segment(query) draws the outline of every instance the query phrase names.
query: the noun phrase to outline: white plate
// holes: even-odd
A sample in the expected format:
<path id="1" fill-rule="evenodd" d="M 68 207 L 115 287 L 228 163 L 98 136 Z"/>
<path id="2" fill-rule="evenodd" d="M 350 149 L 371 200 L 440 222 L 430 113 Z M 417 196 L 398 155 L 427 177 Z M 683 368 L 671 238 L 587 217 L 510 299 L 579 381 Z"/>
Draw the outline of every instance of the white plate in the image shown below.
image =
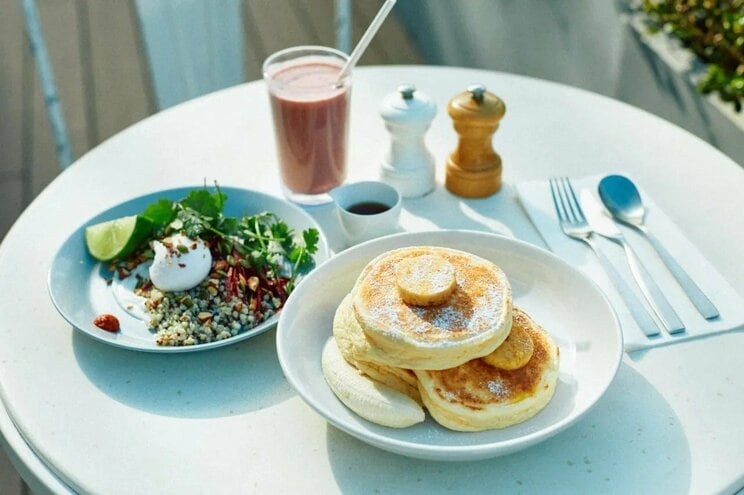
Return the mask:
<path id="1" fill-rule="evenodd" d="M 437 231 L 399 234 L 364 243 L 335 256 L 308 276 L 291 296 L 280 316 L 277 337 L 277 352 L 284 374 L 305 402 L 338 428 L 374 446 L 407 456 L 440 460 L 473 460 L 503 455 L 535 444 L 559 432 L 575 422 L 591 408 L 607 389 L 616 374 L 622 354 L 622 338 L 618 321 L 605 296 L 590 279 L 551 253 L 526 243 L 486 233 L 463 231 Z M 560 374 L 555 396 L 545 409 L 527 421 L 504 429 L 472 433 L 455 432 L 440 426 L 429 417 L 424 423 L 403 429 L 389 428 L 370 423 L 347 409 L 334 395 L 324 380 L 321 368 L 321 348 L 332 333 L 332 319 L 338 305 L 351 288 L 363 267 L 376 256 L 392 249 L 415 245 L 435 245 L 464 250 L 493 261 L 504 270 L 512 286 L 514 305 L 525 310 L 553 336 L 560 349 Z"/>
<path id="2" fill-rule="evenodd" d="M 166 190 L 138 197 L 117 205 L 99 214 L 77 229 L 62 245 L 53 259 L 48 279 L 48 287 L 52 301 L 60 314 L 77 329 L 87 335 L 110 345 L 140 351 L 177 353 L 205 350 L 232 344 L 259 334 L 274 327 L 279 319 L 275 316 L 248 330 L 228 339 L 189 346 L 158 346 L 155 342 L 154 332 L 150 331 L 143 320 L 131 316 L 117 302 L 112 293 L 116 284 L 107 285 L 106 278 L 110 275 L 105 266 L 92 258 L 88 253 L 84 237 L 85 226 L 140 213 L 150 204 L 161 198 L 180 200 L 199 185 L 194 187 Z M 226 216 L 240 217 L 265 211 L 273 212 L 297 232 L 312 227 L 318 229 L 321 233 L 317 252 L 314 256 L 315 265 L 319 265 L 329 257 L 327 242 L 320 228 L 313 218 L 301 209 L 278 198 L 251 190 L 229 187 L 220 187 L 228 196 L 223 210 Z M 103 313 L 111 313 L 119 319 L 121 327 L 119 332 L 107 332 L 92 325 L 95 317 Z"/>

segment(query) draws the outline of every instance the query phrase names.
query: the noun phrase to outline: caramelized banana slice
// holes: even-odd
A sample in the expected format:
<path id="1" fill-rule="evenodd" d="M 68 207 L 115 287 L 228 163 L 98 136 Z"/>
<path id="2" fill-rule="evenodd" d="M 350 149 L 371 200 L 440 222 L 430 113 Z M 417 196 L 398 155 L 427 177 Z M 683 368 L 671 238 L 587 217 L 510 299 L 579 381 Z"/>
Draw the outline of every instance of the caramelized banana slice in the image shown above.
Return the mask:
<path id="1" fill-rule="evenodd" d="M 439 256 L 427 254 L 404 259 L 397 265 L 396 280 L 397 286 L 403 300 L 406 304 L 418 306 L 432 306 L 441 304 L 447 301 L 454 291 L 456 287 L 455 269 L 448 261 Z"/>
<path id="2" fill-rule="evenodd" d="M 518 369 L 526 365 L 531 358 L 534 350 L 534 344 L 528 332 L 520 325 L 513 325 L 510 334 L 503 343 L 493 352 L 482 358 L 486 363 L 497 368 L 508 370 L 513 370 Z"/>

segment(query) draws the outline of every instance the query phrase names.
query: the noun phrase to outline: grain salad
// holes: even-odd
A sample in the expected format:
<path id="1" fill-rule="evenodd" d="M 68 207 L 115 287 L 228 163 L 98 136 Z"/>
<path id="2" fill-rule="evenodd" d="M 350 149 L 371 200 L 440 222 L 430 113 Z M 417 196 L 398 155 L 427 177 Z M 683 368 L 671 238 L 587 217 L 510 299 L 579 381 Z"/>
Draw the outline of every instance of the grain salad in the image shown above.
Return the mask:
<path id="1" fill-rule="evenodd" d="M 261 298 L 260 305 L 253 300 L 247 304 L 239 297 L 232 297 L 229 301 L 220 295 L 226 293 L 224 280 L 211 278 L 191 290 L 166 293 L 154 288 L 149 291 L 145 304 L 151 317 L 147 324 L 150 329 L 156 332 L 155 336 L 157 345 L 170 346 L 192 345 L 222 340 L 236 335 L 242 331 L 252 328 L 270 318 L 281 308 L 283 303 L 281 299 L 266 294 Z"/>
<path id="2" fill-rule="evenodd" d="M 223 215 L 222 210 L 227 196 L 217 188 L 214 194 L 206 189 L 192 191 L 181 201 L 160 200 L 144 209 L 143 221 L 129 217 L 130 224 L 144 225 L 150 229 L 135 246 L 124 250 L 126 255 L 110 260 L 109 270 L 120 280 L 131 277 L 134 281 L 129 292 L 143 302 L 141 318 L 153 333 L 158 346 L 190 346 L 224 340 L 251 329 L 273 317 L 281 310 L 303 271 L 311 268 L 319 239 L 317 229 L 307 229 L 297 234 L 282 220 L 272 213 L 266 212 L 235 218 Z"/>

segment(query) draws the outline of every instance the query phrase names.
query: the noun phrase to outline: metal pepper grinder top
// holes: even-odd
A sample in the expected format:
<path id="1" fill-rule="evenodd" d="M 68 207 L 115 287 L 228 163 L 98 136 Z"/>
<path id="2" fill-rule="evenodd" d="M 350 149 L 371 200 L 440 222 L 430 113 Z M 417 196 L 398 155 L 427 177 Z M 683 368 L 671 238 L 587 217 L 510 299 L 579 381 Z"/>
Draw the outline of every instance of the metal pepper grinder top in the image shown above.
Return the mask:
<path id="1" fill-rule="evenodd" d="M 409 198 L 422 196 L 432 191 L 435 185 L 435 160 L 425 143 L 425 135 L 436 113 L 436 106 L 427 96 L 412 85 L 406 84 L 398 87 L 396 91 L 386 96 L 382 102 L 379 111 L 381 116 L 390 135 L 390 146 L 381 163 L 380 176 L 381 180 L 395 187 L 404 198 Z"/>
<path id="2" fill-rule="evenodd" d="M 494 94 L 487 91 L 484 85 L 476 84 L 468 87 L 466 91 L 457 95 L 449 102 L 448 112 L 453 121 L 453 126 L 459 137 L 457 147 L 447 159 L 445 184 L 448 190 L 454 194 L 468 198 L 481 198 L 495 193 L 501 188 L 502 162 L 501 157 L 493 150 L 492 139 L 506 110 L 504 102 Z"/>

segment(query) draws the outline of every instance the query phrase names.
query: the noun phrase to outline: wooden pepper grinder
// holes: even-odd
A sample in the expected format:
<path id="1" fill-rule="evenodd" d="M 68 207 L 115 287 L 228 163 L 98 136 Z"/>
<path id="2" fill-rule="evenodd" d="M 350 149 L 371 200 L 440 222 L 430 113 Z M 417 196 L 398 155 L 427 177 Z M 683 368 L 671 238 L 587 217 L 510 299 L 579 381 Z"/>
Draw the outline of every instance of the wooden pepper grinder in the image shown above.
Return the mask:
<path id="1" fill-rule="evenodd" d="M 458 146 L 447 160 L 445 185 L 451 193 L 467 198 L 481 198 L 495 193 L 501 188 L 502 161 L 499 155 L 493 150 L 492 139 L 506 110 L 504 102 L 494 94 L 487 92 L 485 86 L 478 84 L 468 87 L 466 91 L 455 96 L 448 105 L 448 112 L 453 121 L 454 128 L 459 136 Z"/>

